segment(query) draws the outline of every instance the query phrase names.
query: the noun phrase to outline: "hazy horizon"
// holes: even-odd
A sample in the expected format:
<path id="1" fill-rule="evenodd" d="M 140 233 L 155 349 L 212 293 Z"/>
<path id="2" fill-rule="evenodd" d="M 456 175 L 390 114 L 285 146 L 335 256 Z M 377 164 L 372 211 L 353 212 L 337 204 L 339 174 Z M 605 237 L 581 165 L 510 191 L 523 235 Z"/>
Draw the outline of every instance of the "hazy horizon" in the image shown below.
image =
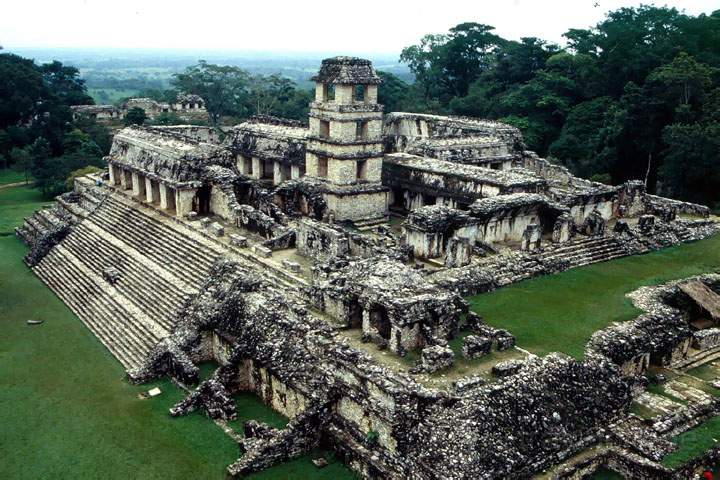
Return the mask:
<path id="1" fill-rule="evenodd" d="M 277 1 L 245 3 L 208 0 L 200 4 L 186 0 L 148 2 L 139 0 L 128 0 L 121 5 L 100 0 L 71 0 L 60 2 L 45 0 L 28 0 L 4 5 L 0 25 L 0 43 L 6 51 L 35 49 L 105 51 L 168 51 L 186 54 L 203 53 L 288 56 L 317 56 L 341 54 L 384 56 L 399 55 L 402 48 L 417 43 L 424 34 L 442 33 L 461 22 L 478 22 L 495 26 L 497 35 L 514 40 L 532 36 L 564 45 L 562 34 L 571 28 L 589 28 L 600 22 L 608 11 L 643 3 L 675 7 L 691 15 L 708 14 L 720 7 L 712 0 L 695 0 L 656 2 L 609 0 L 561 0 L 540 2 L 527 0 L 513 0 L 502 2 L 448 0 L 442 3 L 419 0 L 410 3 L 373 0 L 358 3 L 355 9 L 337 8 L 343 4 L 329 2 L 306 5 L 299 2 Z"/>

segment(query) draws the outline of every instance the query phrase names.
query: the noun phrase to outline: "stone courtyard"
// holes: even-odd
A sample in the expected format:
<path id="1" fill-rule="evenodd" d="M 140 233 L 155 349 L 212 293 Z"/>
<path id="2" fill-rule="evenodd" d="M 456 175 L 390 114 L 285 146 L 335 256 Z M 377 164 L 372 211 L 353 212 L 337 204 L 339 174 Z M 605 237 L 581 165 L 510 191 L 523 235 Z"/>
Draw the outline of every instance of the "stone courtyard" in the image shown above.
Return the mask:
<path id="1" fill-rule="evenodd" d="M 650 195 L 641 180 L 613 186 L 582 179 L 527 150 L 519 130 L 508 125 L 477 119 L 396 112 L 385 114 L 377 98 L 381 80 L 368 60 L 339 56 L 322 61 L 307 124 L 261 116 L 220 132 L 199 126 L 128 127 L 115 134 L 105 173 L 78 178 L 73 193 L 62 195 L 52 207 L 34 213 L 16 232 L 31 248 L 25 262 L 68 305 L 126 369 L 130 380 L 140 383 L 166 377 L 192 389 L 170 412 L 175 417 L 198 409 L 219 422 L 238 417 L 231 395 L 250 391 L 291 420 L 282 430 L 252 420 L 245 424 L 237 461 L 228 466 L 228 475 L 239 477 L 304 454 L 319 445 L 331 446 L 350 467 L 366 478 L 524 478 L 542 474 L 557 478 L 584 478 L 605 467 L 632 478 L 687 478 L 717 463 L 718 449 L 670 469 L 660 461 L 676 449 L 670 439 L 715 417 L 720 407 L 712 382 L 692 375 L 700 368 L 715 370 L 720 356 L 720 278 L 714 272 L 636 291 L 630 297 L 642 314 L 632 321 L 613 324 L 592 334 L 581 360 L 557 352 L 541 357 L 521 348 L 512 331 L 488 324 L 464 299 L 534 277 L 707 238 L 720 228 L 707 207 Z M 211 360 L 219 365 L 209 379 L 200 380 L 198 364 Z M 198 110 L 203 99 L 187 99 Z"/>

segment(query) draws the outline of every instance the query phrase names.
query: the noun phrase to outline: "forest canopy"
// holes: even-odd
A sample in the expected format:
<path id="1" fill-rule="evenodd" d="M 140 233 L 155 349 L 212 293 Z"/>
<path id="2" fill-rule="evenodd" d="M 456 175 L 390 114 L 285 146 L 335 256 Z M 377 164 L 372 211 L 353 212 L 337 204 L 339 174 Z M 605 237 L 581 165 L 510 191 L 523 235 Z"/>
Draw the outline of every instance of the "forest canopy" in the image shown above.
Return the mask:
<path id="1" fill-rule="evenodd" d="M 529 148 L 570 168 L 575 173 L 584 177 L 603 178 L 617 184 L 629 179 L 647 179 L 649 190 L 720 208 L 720 149 L 718 138 L 720 99 L 720 10 L 708 15 L 690 16 L 672 8 L 645 6 L 614 10 L 593 28 L 568 30 L 566 48 L 535 38 L 522 38 L 519 42 L 498 37 L 492 26 L 470 22 L 457 25 L 444 34 L 427 34 L 416 44 L 403 49 L 401 56 L 416 76 L 415 84 L 408 84 L 387 73 L 381 99 L 394 110 L 462 115 L 495 119 L 515 125 L 522 130 Z"/>

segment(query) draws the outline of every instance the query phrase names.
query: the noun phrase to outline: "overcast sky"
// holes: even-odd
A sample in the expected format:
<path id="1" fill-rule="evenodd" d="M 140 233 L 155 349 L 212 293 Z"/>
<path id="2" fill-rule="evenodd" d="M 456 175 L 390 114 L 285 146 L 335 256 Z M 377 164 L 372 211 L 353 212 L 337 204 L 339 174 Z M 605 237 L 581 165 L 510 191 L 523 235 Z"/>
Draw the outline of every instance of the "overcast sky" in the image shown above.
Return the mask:
<path id="1" fill-rule="evenodd" d="M 638 6 L 641 2 L 610 0 L 359 0 L 352 1 L 227 0 L 0 0 L 0 44 L 9 49 L 20 47 L 87 47 L 209 49 L 302 52 L 396 53 L 406 46 L 416 43 L 423 34 L 441 33 L 458 23 L 472 21 L 495 26 L 497 34 L 510 39 L 518 39 L 523 36 L 534 36 L 561 43 L 564 32 L 571 28 L 586 28 L 599 22 L 606 12 L 624 6 Z M 690 14 L 709 13 L 720 8 L 718 0 L 681 0 L 655 3 L 683 9 Z"/>

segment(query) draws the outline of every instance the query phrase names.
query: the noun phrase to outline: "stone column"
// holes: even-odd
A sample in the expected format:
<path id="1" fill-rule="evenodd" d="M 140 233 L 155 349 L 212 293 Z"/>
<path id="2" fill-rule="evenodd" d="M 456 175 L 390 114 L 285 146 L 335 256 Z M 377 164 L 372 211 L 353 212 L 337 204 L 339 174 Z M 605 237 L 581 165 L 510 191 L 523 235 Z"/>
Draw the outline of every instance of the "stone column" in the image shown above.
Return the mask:
<path id="1" fill-rule="evenodd" d="M 145 177 L 145 192 L 146 200 L 148 203 L 152 203 L 158 201 L 156 200 L 159 200 L 154 198 L 152 186 L 152 182 L 149 178 Z"/>
<path id="2" fill-rule="evenodd" d="M 273 185 L 277 185 L 281 183 L 282 183 L 283 179 L 282 178 L 282 166 L 281 162 L 277 161 L 273 161 Z"/>
<path id="3" fill-rule="evenodd" d="M 521 250 L 528 251 L 534 251 L 540 248 L 541 242 L 541 233 L 542 233 L 540 225 L 536 224 L 529 224 L 526 228 L 523 234 L 521 244 Z"/>
<path id="4" fill-rule="evenodd" d="M 168 207 L 168 193 L 169 188 L 163 183 L 160 183 L 160 208 L 163 209 L 167 209 Z"/>
<path id="5" fill-rule="evenodd" d="M 553 227 L 552 239 L 554 243 L 564 243 L 568 241 L 572 236 L 574 226 L 574 222 L 572 218 L 569 214 L 561 214 L 557 219 Z"/>
<path id="6" fill-rule="evenodd" d="M 261 178 L 262 168 L 262 161 L 257 157 L 252 157 L 252 172 L 251 177 L 256 179 L 260 179 Z"/>
<path id="7" fill-rule="evenodd" d="M 121 168 L 119 169 L 120 179 L 120 184 L 122 189 L 124 190 L 128 188 L 127 180 L 127 176 L 125 170 Z"/>
<path id="8" fill-rule="evenodd" d="M 291 165 L 291 179 L 296 179 L 300 178 L 300 167 L 297 165 Z"/>
<path id="9" fill-rule="evenodd" d="M 143 193 L 144 181 L 141 187 L 141 180 L 140 175 L 136 172 L 132 172 L 131 176 L 132 190 L 133 196 L 139 197 Z"/>
<path id="10" fill-rule="evenodd" d="M 176 199 L 176 213 L 177 217 L 183 217 L 193 210 L 192 209 L 193 200 L 197 192 L 197 189 L 186 189 L 184 190 L 177 190 Z"/>
<path id="11" fill-rule="evenodd" d="M 115 173 L 115 168 L 113 164 L 109 164 L 109 181 L 110 185 L 114 185 L 118 182 L 117 181 Z"/>

